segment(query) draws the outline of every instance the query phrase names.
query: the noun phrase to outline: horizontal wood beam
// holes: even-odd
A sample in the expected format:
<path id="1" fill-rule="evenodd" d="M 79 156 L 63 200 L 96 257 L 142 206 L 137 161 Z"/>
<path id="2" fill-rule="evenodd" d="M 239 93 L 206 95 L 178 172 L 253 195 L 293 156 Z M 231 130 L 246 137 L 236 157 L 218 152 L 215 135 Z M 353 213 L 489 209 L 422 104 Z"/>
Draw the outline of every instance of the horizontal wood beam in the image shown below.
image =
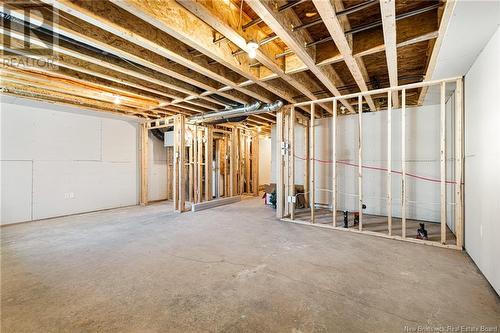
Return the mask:
<path id="1" fill-rule="evenodd" d="M 47 90 L 68 95 L 72 95 L 78 97 L 83 97 L 90 100 L 95 100 L 101 102 L 105 102 L 110 104 L 114 104 L 114 97 L 108 96 L 103 92 L 95 91 L 91 89 L 84 89 L 55 81 L 54 78 L 49 79 L 37 77 L 30 75 L 24 75 L 21 73 L 15 73 L 15 74 L 4 69 L 2 76 L 2 81 L 7 82 L 14 83 Z M 134 103 L 130 103 L 129 101 L 125 100 L 116 108 L 128 113 L 139 114 L 145 117 L 151 116 L 151 114 L 144 112 L 139 109 L 138 110 L 132 109 L 139 107 Z"/>
<path id="2" fill-rule="evenodd" d="M 354 79 L 361 91 L 367 91 L 368 88 L 359 65 L 352 54 L 351 46 L 349 44 L 345 36 L 344 31 L 334 9 L 333 5 L 330 1 L 318 0 L 312 0 L 317 10 L 339 51 L 343 58 L 343 60 L 346 64 Z M 373 101 L 371 97 L 367 96 L 366 101 L 372 111 L 376 109 Z"/>
<path id="3" fill-rule="evenodd" d="M 444 10 L 440 22 L 438 32 L 438 36 L 434 44 L 430 58 L 428 62 L 426 72 L 424 77 L 424 81 L 428 81 L 432 79 L 436 65 L 438 56 L 441 48 L 442 43 L 450 22 L 456 4 L 456 0 L 447 0 L 445 4 Z M 420 94 L 418 100 L 418 105 L 422 105 L 424 101 L 428 88 L 427 85 L 421 89 Z"/>
<path id="4" fill-rule="evenodd" d="M 32 86 L 22 83 L 8 82 L 4 81 L 0 83 L 0 93 L 23 97 L 51 103 L 52 102 L 58 104 L 67 105 L 89 109 L 94 111 L 111 113 L 123 116 L 137 117 L 138 115 L 142 116 L 138 110 L 122 106 L 118 106 L 108 103 L 100 102 L 93 99 L 80 97 L 60 92 L 50 91 L 46 89 Z M 159 116 L 151 115 L 152 119 Z"/>
<path id="5" fill-rule="evenodd" d="M 145 30 L 148 26 L 137 21 L 131 22 L 131 17 L 121 17 L 121 13 L 109 6 L 109 3 L 96 1 L 76 1 L 72 2 L 64 0 L 60 0 L 53 3 L 54 7 L 69 14 L 141 47 L 162 56 L 216 81 L 220 82 L 244 93 L 253 98 L 266 102 L 270 102 L 272 98 L 262 95 L 263 91 L 257 92 L 253 89 L 241 88 L 236 81 L 232 81 L 228 78 L 234 75 L 226 71 L 222 75 L 216 72 L 212 71 L 206 66 L 196 62 L 194 58 L 188 54 L 179 54 L 183 47 L 166 47 L 165 38 L 157 38 L 155 42 L 138 33 L 142 32 L 138 27 Z M 128 1 L 115 1 L 114 4 L 126 10 L 128 9 L 131 14 L 143 19 L 150 24 L 161 30 L 166 31 L 159 27 L 153 16 L 149 17 L 141 17 L 142 9 L 152 10 L 154 8 L 158 8 L 157 15 L 164 17 L 170 6 L 180 6 L 171 1 L 165 2 L 161 2 L 161 7 L 156 3 L 150 3 L 154 7 L 150 9 L 144 1 L 139 2 L 142 7 L 131 9 Z M 170 13 L 174 15 L 172 22 L 178 22 L 180 18 L 186 19 L 185 13 Z M 192 28 L 197 25 L 194 24 L 190 25 L 185 25 L 184 29 L 189 28 L 189 36 L 199 36 L 198 27 L 196 35 L 192 33 Z M 172 36 L 189 45 L 188 41 Z M 40 0 L 49 3 L 53 2 L 50 0 Z M 235 66 L 229 69 L 235 70 L 239 66 Z"/>
<path id="6" fill-rule="evenodd" d="M 203 97 L 212 94 L 217 94 L 238 103 L 246 103 L 250 101 L 249 99 L 243 99 L 227 92 L 219 92 L 221 85 L 214 87 L 210 78 L 201 75 L 182 66 L 170 63 L 165 58 L 146 50 L 139 52 L 140 48 L 125 41 L 107 32 L 98 30 L 88 23 L 77 18 L 69 20 L 63 19 L 50 24 L 45 24 L 43 18 L 36 11 L 31 13 L 30 22 L 33 24 L 70 38 L 74 40 L 104 51 L 128 62 L 136 63 L 153 71 L 178 80 L 177 83 L 183 83 L 187 89 L 189 84 L 201 89 L 207 90 L 199 95 Z M 1 8 L 6 8 L 13 17 L 21 20 L 25 19 L 22 11 L 10 5 L 3 4 Z M 90 31 L 94 30 L 92 36 L 80 33 L 83 30 Z M 112 46 L 119 45 L 119 47 Z"/>
<path id="7" fill-rule="evenodd" d="M 68 75 L 63 71 L 59 69 L 45 69 L 41 67 L 15 65 L 5 61 L 5 56 L 2 57 L 3 71 L 7 73 L 17 73 L 26 77 L 41 78 L 45 77 L 49 79 L 53 78 L 56 81 L 62 84 L 66 83 L 69 85 L 78 85 L 82 87 L 87 87 L 97 89 L 105 94 L 110 95 L 114 98 L 116 96 L 125 101 L 130 100 L 136 107 L 157 106 L 160 102 L 149 97 L 112 86 L 103 84 L 97 80 L 86 80 L 74 76 Z"/>
<path id="8" fill-rule="evenodd" d="M 187 0 L 178 0 L 179 3 L 193 14 L 217 31 L 242 50 L 246 50 L 248 40 L 259 41 L 267 37 L 257 26 L 250 27 L 243 32 L 237 32 L 240 12 L 239 9 L 232 3 L 227 4 L 216 0 L 195 1 Z M 311 100 L 317 99 L 310 87 L 306 87 L 305 82 L 296 79 L 285 72 L 285 64 L 282 58 L 278 60 L 274 56 L 284 51 L 272 42 L 259 46 L 256 52 L 256 60 L 260 62 L 265 68 L 261 67 L 259 77 L 262 78 L 262 72 L 266 69 L 275 74 L 275 78 L 280 78 Z M 242 14 L 245 21 L 252 21 L 244 12 Z M 331 104 L 324 107 L 332 113 Z M 247 57 L 246 53 L 239 57 Z M 291 102 L 295 100 L 292 98 L 287 100 Z"/>
<path id="9" fill-rule="evenodd" d="M 315 62 L 315 48 L 306 48 L 305 44 L 311 41 L 310 36 L 305 35 L 305 31 L 301 31 L 296 33 L 291 30 L 291 25 L 298 22 L 296 17 L 291 17 L 291 11 L 278 12 L 273 9 L 269 2 L 256 0 L 247 0 L 246 2 L 259 17 L 266 23 L 297 56 L 328 90 L 335 96 L 340 96 L 341 94 L 336 87 L 335 82 L 341 81 L 331 67 L 327 67 L 319 68 Z M 354 110 L 346 101 L 341 102 L 350 110 Z"/>
<path id="10" fill-rule="evenodd" d="M 247 79 L 289 102 L 293 101 L 293 94 L 287 91 L 282 87 L 276 86 L 259 80 L 259 78 L 250 67 L 248 60 L 243 58 L 235 59 L 230 48 L 226 45 L 222 47 L 213 43 L 214 30 L 211 27 L 193 15 L 184 8 L 172 0 L 168 1 L 146 0 L 110 0 L 116 5 L 126 10 L 171 36 L 179 40 L 242 76 Z M 224 78 L 217 78 L 227 85 L 240 90 L 245 88 L 228 81 Z M 259 98 L 267 103 L 272 101 L 262 96 Z M 192 33 L 194 28 L 197 33 Z M 248 89 L 244 90 L 248 93 Z"/>
<path id="11" fill-rule="evenodd" d="M 397 57 L 396 34 L 396 15 L 395 0 L 380 0 L 380 8 L 382 19 L 385 48 L 386 61 L 389 75 L 389 81 L 391 86 L 398 86 L 398 66 Z M 391 99 L 394 107 L 399 107 L 399 101 L 398 92 L 396 91 L 391 93 Z"/>

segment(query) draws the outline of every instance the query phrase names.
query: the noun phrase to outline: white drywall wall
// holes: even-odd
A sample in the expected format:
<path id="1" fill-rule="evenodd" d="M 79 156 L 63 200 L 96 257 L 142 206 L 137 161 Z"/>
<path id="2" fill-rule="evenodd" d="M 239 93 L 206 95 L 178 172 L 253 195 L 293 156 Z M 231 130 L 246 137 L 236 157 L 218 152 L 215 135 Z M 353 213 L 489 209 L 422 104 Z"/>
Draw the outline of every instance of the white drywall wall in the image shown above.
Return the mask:
<path id="1" fill-rule="evenodd" d="M 148 141 L 148 201 L 165 200 L 167 199 L 167 176 L 166 147 L 164 147 L 164 142 L 158 139 L 149 130 Z"/>
<path id="2" fill-rule="evenodd" d="M 1 108 L 0 112 L 1 122 L 1 223 L 6 224 L 136 204 L 138 200 L 138 129 L 137 122 L 131 118 L 119 117 L 72 107 L 0 95 Z"/>
<path id="3" fill-rule="evenodd" d="M 386 171 L 369 169 L 373 168 L 387 168 L 387 111 L 363 113 L 363 165 L 369 167 L 363 169 L 363 186 L 364 202 L 367 206 L 366 214 L 387 215 L 386 204 L 387 188 Z M 439 180 L 440 157 L 439 140 L 439 129 L 440 119 L 439 104 L 415 108 L 407 108 L 406 125 L 406 157 L 407 173 Z M 337 151 L 337 205 L 338 209 L 357 210 L 357 196 L 358 192 L 357 167 L 347 164 L 358 164 L 358 116 L 354 115 L 338 116 L 336 147 Z M 407 218 L 439 222 L 440 212 L 439 183 L 407 177 Z M 315 160 L 331 161 L 332 157 L 331 118 L 324 118 L 315 121 Z M 331 205 L 332 176 L 330 163 L 323 163 L 315 161 L 316 203 Z M 401 171 L 401 109 L 394 109 L 392 113 L 392 170 Z M 448 127 L 447 125 L 448 158 L 447 179 L 453 179 L 453 146 L 451 104 L 447 109 Z M 401 192 L 401 176 L 393 172 L 392 178 L 393 216 L 400 216 Z M 304 128 L 300 125 L 296 125 L 296 156 L 304 157 Z M 305 162 L 296 157 L 296 184 L 303 184 Z M 276 180 L 275 126 L 271 136 L 273 141 L 272 180 Z M 452 218 L 452 197 L 453 185 L 448 185 L 448 216 Z M 454 101 L 450 98 L 448 104 Z"/>
<path id="4" fill-rule="evenodd" d="M 465 248 L 482 272 L 492 285 L 498 294 L 500 294 L 500 224 L 499 220 L 500 194 L 500 104 L 499 100 L 500 84 L 500 31 L 497 25 L 497 30 L 465 76 Z"/>
<path id="5" fill-rule="evenodd" d="M 271 138 L 267 136 L 260 136 L 259 139 L 259 185 L 269 184 L 271 181 L 271 156 L 272 152 L 271 143 Z"/>

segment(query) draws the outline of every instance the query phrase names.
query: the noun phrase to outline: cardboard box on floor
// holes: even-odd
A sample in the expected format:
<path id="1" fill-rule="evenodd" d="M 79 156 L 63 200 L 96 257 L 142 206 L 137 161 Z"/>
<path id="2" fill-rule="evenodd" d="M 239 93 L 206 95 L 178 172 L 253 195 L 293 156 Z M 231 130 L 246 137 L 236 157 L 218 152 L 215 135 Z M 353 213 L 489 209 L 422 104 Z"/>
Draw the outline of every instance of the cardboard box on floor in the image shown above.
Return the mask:
<path id="1" fill-rule="evenodd" d="M 305 196 L 303 195 L 298 195 L 296 194 L 304 193 L 304 186 L 302 185 L 295 185 L 295 190 L 296 198 L 295 208 L 299 209 L 301 208 L 305 208 L 306 203 L 305 202 Z M 269 200 L 270 196 L 276 189 L 276 184 L 274 183 L 270 183 L 272 184 L 268 184 L 264 185 L 265 197 L 265 203 L 270 205 Z"/>

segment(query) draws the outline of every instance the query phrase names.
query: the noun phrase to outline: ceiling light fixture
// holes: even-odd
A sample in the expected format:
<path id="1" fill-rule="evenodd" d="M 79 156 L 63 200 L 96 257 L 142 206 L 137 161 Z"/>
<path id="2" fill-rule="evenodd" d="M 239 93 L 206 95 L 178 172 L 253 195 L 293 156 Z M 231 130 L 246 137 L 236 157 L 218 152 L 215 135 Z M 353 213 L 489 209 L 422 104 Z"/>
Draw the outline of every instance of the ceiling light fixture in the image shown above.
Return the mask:
<path id="1" fill-rule="evenodd" d="M 114 104 L 118 105 L 121 104 L 121 100 L 120 96 L 115 96 L 114 100 Z"/>
<path id="2" fill-rule="evenodd" d="M 249 41 L 247 44 L 247 48 L 248 56 L 252 59 L 254 59 L 256 56 L 256 52 L 259 46 L 255 41 Z"/>

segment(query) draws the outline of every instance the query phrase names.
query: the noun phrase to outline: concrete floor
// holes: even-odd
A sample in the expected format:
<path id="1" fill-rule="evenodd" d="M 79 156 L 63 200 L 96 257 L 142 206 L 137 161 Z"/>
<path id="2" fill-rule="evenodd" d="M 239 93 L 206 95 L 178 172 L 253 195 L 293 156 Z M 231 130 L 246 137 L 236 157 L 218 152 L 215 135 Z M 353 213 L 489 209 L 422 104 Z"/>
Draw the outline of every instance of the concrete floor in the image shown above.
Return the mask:
<path id="1" fill-rule="evenodd" d="M 196 213 L 174 214 L 167 204 L 156 204 L 146 207 L 132 207 L 17 225 L 2 228 L 1 328 L 3 333 L 12 332 L 404 332 L 406 326 L 417 329 L 419 325 L 437 327 L 444 325 L 500 326 L 500 301 L 467 255 L 457 251 L 281 222 L 273 218 L 274 210 L 263 206 L 261 199 L 247 199 L 239 203 Z"/>
<path id="2" fill-rule="evenodd" d="M 410 238 L 416 238 L 420 223 L 424 223 L 428 234 L 428 241 L 440 242 L 441 237 L 441 228 L 440 224 L 427 221 L 407 219 L 406 224 L 406 236 Z M 387 216 L 365 214 L 363 216 L 363 230 L 366 231 L 388 234 L 388 225 Z M 315 208 L 315 223 L 328 225 L 332 225 L 332 213 L 330 209 L 320 208 Z M 297 210 L 295 214 L 295 220 L 306 222 L 310 222 L 310 208 Z M 392 235 L 397 236 L 402 236 L 402 219 L 394 217 L 392 219 Z M 446 244 L 451 245 L 456 245 L 456 237 L 447 225 L 446 230 Z M 336 227 L 343 227 L 343 211 L 337 211 L 336 216 Z M 350 229 L 359 229 L 359 225 L 354 225 L 354 214 L 350 211 L 348 218 Z"/>

